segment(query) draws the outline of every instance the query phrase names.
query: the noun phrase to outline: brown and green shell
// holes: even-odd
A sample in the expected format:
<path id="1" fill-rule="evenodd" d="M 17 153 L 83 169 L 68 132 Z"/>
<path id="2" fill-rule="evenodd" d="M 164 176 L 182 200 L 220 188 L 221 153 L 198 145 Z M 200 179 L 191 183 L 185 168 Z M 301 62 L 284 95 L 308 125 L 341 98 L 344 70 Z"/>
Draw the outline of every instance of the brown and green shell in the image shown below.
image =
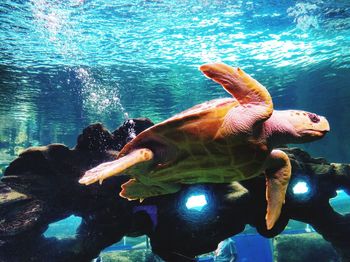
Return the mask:
<path id="1" fill-rule="evenodd" d="M 256 175 L 263 162 L 266 158 L 268 154 L 266 146 L 252 141 L 248 141 L 246 137 L 238 136 L 234 136 L 230 138 L 225 137 L 223 138 L 218 135 L 218 131 L 222 125 L 227 112 L 232 108 L 239 105 L 238 101 L 233 98 L 223 98 L 214 100 L 197 105 L 162 122 L 144 131 L 131 141 L 123 148 L 118 157 L 121 157 L 128 154 L 132 151 L 139 148 L 148 148 L 152 150 L 155 155 L 155 163 L 151 170 L 147 175 L 149 179 L 159 182 L 192 184 L 193 183 L 219 183 L 243 180 Z M 130 174 L 136 177 L 141 176 L 131 171 Z"/>

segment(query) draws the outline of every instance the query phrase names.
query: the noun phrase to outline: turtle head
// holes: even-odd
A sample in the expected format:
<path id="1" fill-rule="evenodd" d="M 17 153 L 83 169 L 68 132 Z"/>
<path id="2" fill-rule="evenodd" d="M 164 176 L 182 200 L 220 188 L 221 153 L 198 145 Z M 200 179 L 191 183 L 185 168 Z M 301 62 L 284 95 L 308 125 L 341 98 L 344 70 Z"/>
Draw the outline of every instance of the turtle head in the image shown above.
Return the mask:
<path id="1" fill-rule="evenodd" d="M 322 138 L 326 133 L 330 131 L 330 127 L 328 122 L 326 118 L 313 113 L 297 110 L 287 110 L 285 113 L 285 117 L 292 126 L 296 134 L 296 138 L 299 143 L 310 142 Z"/>
<path id="2" fill-rule="evenodd" d="M 281 111 L 275 110 L 271 118 L 267 122 L 267 126 L 266 130 L 274 145 L 275 144 L 298 143 L 302 143 L 311 142 L 320 139 L 325 136 L 326 133 L 330 131 L 330 127 L 328 122 L 326 118 L 313 113 L 308 112 L 299 110 L 283 110 Z"/>

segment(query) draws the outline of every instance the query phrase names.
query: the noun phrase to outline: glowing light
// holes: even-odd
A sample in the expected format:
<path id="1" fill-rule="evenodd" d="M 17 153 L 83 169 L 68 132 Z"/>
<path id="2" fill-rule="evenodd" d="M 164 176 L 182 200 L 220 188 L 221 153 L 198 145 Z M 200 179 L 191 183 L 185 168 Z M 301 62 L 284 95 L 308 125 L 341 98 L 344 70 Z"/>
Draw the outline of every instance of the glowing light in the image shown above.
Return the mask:
<path id="1" fill-rule="evenodd" d="M 186 205 L 187 209 L 195 209 L 193 210 L 201 211 L 205 205 L 206 206 L 208 204 L 206 196 L 203 194 L 199 195 L 193 195 L 188 198 L 186 202 Z"/>
<path id="2" fill-rule="evenodd" d="M 299 181 L 301 182 L 296 183 L 294 187 L 293 188 L 293 193 L 296 194 L 305 194 L 309 192 L 309 187 L 307 183 L 305 182 Z"/>

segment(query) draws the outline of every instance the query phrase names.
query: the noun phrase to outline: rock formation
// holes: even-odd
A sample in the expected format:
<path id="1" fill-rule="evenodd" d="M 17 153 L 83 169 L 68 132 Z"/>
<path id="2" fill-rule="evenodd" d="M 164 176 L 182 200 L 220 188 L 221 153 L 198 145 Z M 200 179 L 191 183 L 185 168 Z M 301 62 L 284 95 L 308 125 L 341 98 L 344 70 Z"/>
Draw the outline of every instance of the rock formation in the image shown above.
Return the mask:
<path id="1" fill-rule="evenodd" d="M 324 159 L 316 159 L 299 149 L 282 148 L 291 158 L 293 169 L 292 178 L 280 219 L 272 230 L 267 231 L 265 225 L 265 181 L 263 176 L 239 183 L 225 184 L 209 184 L 186 186 L 178 193 L 146 199 L 142 204 L 137 201 L 129 201 L 118 196 L 121 184 L 128 180 L 127 176 L 116 177 L 106 180 L 101 186 L 96 183 L 87 187 L 79 184 L 78 180 L 86 170 L 103 162 L 114 159 L 118 151 L 135 135 L 153 124 L 149 119 L 134 119 L 125 122 L 120 128 L 111 133 L 100 124 L 88 126 L 79 137 L 76 147 L 72 149 L 60 144 L 56 144 L 28 149 L 8 166 L 0 183 L 0 261 L 89 261 L 98 255 L 100 251 L 118 241 L 124 236 L 138 236 L 147 234 L 150 238 L 153 251 L 167 261 L 191 261 L 197 255 L 214 250 L 220 241 L 243 231 L 246 224 L 255 227 L 260 234 L 266 237 L 274 237 L 284 229 L 290 218 L 312 225 L 316 231 L 332 244 L 344 261 L 350 261 L 350 215 L 341 215 L 334 211 L 328 200 L 336 195 L 336 190 L 341 188 L 350 193 L 350 165 L 329 163 Z M 42 235 L 51 223 L 65 218 L 73 214 L 83 218 L 76 238 L 61 240 L 53 238 L 46 238 Z M 210 199 L 210 210 L 203 216 L 190 215 L 183 208 L 184 200 L 189 193 L 200 190 L 207 192 Z M 300 179 L 307 180 L 311 188 L 307 198 L 297 198 L 292 191 L 292 186 Z"/>

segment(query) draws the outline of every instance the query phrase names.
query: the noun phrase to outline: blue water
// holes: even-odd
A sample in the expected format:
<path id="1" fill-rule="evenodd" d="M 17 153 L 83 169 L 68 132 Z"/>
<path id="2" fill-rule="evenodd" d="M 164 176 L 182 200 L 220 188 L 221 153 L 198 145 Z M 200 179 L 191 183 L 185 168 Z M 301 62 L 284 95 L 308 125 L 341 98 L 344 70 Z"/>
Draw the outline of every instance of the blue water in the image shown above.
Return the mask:
<path id="1" fill-rule="evenodd" d="M 77 0 L 65 1 L 34 0 L 30 1 L 2 1 L 0 5 L 0 110 L 1 164 L 5 165 L 26 146 L 59 142 L 73 146 L 77 135 L 83 127 L 99 120 L 112 129 L 127 117 L 147 116 L 156 122 L 163 120 L 180 111 L 200 102 L 227 95 L 221 87 L 202 76 L 197 67 L 205 62 L 220 61 L 243 68 L 266 86 L 274 97 L 275 108 L 300 108 L 328 116 L 333 131 L 324 140 L 305 146 L 312 153 L 324 156 L 333 161 L 350 161 L 350 134 L 346 128 L 350 126 L 349 109 L 350 92 L 348 86 L 350 78 L 350 3 L 346 1 L 170 1 L 103 1 Z"/>
<path id="2" fill-rule="evenodd" d="M 332 130 L 324 139 L 302 146 L 313 155 L 326 157 L 331 162 L 350 162 L 350 87 L 350 2 L 346 0 L 307 0 L 303 1 L 281 0 L 258 1 L 158 0 L 129 1 L 125 0 L 12 0 L 3 0 L 0 4 L 0 172 L 26 147 L 57 142 L 74 146 L 78 135 L 84 127 L 94 122 L 101 122 L 111 129 L 118 127 L 121 122 L 130 117 L 148 117 L 155 122 L 161 121 L 195 104 L 215 98 L 228 96 L 220 86 L 203 77 L 197 68 L 203 63 L 219 61 L 242 68 L 266 86 L 272 95 L 276 109 L 296 108 L 307 110 L 326 116 L 329 120 Z"/>

